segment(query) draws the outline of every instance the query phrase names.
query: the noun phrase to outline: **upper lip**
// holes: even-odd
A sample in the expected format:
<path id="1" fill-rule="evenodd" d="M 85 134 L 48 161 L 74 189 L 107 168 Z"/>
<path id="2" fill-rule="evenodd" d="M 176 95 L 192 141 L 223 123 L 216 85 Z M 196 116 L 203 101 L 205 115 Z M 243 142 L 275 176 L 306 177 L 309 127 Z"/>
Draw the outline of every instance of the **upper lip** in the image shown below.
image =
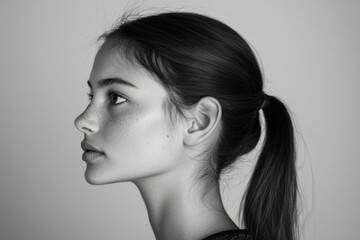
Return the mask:
<path id="1" fill-rule="evenodd" d="M 91 151 L 103 153 L 102 152 L 100 149 L 93 145 L 88 142 L 84 141 L 82 141 L 81 144 L 81 148 L 85 151 Z"/>

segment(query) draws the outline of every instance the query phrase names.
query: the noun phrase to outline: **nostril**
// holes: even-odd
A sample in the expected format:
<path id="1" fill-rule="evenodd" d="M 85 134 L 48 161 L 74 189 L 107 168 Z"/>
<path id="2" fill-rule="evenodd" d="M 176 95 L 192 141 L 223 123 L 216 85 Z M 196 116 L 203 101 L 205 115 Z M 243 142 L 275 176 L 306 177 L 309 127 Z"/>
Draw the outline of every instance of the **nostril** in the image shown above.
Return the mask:
<path id="1" fill-rule="evenodd" d="M 85 127 L 81 127 L 81 130 L 84 132 L 91 132 L 93 131 L 89 128 Z"/>

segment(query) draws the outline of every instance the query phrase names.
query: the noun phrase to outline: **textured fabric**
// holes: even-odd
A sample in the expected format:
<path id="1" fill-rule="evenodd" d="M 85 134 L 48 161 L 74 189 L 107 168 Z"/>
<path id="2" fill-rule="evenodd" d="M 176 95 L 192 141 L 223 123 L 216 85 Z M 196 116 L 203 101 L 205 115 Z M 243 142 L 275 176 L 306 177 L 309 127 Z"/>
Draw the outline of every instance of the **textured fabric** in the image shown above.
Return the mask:
<path id="1" fill-rule="evenodd" d="M 248 232 L 247 230 L 242 229 L 240 230 L 232 230 L 220 232 L 209 236 L 201 240 L 252 240 L 252 238 Z"/>

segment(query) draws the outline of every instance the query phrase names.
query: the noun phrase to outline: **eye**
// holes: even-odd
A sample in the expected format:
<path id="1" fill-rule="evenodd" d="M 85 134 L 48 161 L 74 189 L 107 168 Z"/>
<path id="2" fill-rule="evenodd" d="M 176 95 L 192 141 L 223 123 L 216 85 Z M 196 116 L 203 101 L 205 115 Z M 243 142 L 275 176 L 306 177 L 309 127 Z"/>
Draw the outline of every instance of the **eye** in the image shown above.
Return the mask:
<path id="1" fill-rule="evenodd" d="M 109 98 L 110 102 L 114 105 L 117 105 L 122 103 L 128 100 L 123 97 L 115 93 L 111 92 L 109 94 Z"/>

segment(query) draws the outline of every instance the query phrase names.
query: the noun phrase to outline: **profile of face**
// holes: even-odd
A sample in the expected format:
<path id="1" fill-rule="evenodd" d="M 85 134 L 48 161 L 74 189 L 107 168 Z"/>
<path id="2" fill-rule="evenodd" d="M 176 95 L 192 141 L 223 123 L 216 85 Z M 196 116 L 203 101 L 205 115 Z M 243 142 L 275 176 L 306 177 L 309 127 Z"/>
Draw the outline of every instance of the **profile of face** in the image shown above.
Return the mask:
<path id="1" fill-rule="evenodd" d="M 163 174 L 175 168 L 182 163 L 184 148 L 180 128 L 169 128 L 169 120 L 164 107 L 168 94 L 164 88 L 144 69 L 130 65 L 120 53 L 106 43 L 97 52 L 88 83 L 90 87 L 90 101 L 86 109 L 75 120 L 75 127 L 85 135 L 81 146 L 84 150 L 83 159 L 87 165 L 85 173 L 86 180 L 92 184 L 103 184 L 124 181 L 133 181 Z"/>

